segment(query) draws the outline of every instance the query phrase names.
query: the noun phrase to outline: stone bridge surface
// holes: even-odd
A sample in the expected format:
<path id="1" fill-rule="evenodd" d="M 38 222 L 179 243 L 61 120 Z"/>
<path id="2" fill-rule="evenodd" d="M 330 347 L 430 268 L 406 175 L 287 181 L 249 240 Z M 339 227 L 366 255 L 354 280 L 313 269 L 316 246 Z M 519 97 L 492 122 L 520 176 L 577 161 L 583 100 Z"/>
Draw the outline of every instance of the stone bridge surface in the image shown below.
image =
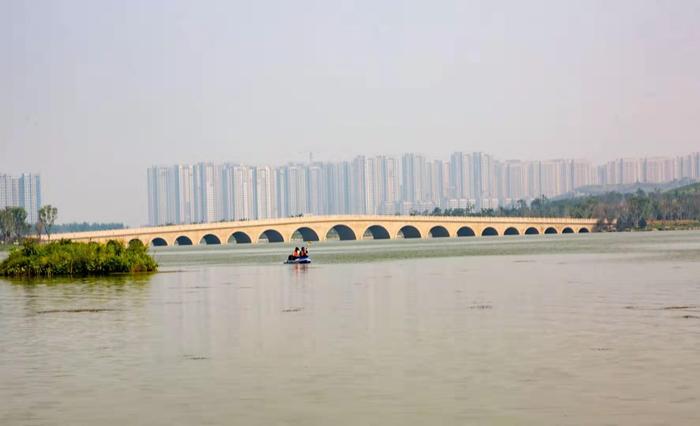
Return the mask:
<path id="1" fill-rule="evenodd" d="M 274 242 L 289 242 L 293 240 L 315 241 L 336 240 L 417 238 L 465 237 L 547 234 L 569 234 L 594 232 L 597 220 L 566 218 L 468 217 L 413 216 L 339 215 L 335 216 L 310 216 L 275 219 L 148 227 L 103 231 L 58 234 L 52 235 L 53 239 L 63 238 L 85 242 L 89 241 L 102 242 L 110 240 L 120 240 L 126 243 L 135 239 L 141 240 L 145 245 L 162 246 L 181 245 Z"/>

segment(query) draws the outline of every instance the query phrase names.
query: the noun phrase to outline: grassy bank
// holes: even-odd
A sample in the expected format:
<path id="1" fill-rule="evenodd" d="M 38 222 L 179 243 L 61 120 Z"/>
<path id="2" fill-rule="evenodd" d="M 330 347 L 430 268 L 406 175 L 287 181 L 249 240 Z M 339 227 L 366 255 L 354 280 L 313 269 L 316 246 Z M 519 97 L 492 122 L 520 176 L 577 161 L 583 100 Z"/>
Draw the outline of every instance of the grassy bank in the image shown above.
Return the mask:
<path id="1" fill-rule="evenodd" d="M 148 254 L 147 249 L 140 241 L 132 241 L 127 248 L 122 242 L 112 241 L 105 243 L 79 243 L 66 240 L 62 240 L 44 244 L 40 244 L 34 241 L 27 241 L 21 246 L 12 248 L 8 256 L 0 265 L 0 275 L 13 277 L 87 276 L 126 273 L 153 272 L 157 270 L 157 265 L 154 259 Z"/>
<path id="2" fill-rule="evenodd" d="M 653 220 L 648 223 L 647 227 L 648 229 L 657 230 L 700 230 L 700 220 L 675 220 L 666 221 L 658 220 Z"/>

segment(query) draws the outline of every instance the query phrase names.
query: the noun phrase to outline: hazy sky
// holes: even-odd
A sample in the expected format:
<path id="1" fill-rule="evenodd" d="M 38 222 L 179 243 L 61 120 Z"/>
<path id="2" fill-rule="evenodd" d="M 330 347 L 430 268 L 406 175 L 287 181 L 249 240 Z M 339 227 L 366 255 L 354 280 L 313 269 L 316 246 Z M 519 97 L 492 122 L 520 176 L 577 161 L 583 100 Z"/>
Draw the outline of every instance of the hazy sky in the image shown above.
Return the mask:
<path id="1" fill-rule="evenodd" d="M 454 150 L 482 150 L 502 159 L 581 157 L 598 162 L 621 156 L 677 154 L 700 149 L 700 1 L 557 1 L 327 1 L 139 1 L 76 1 L 0 0 L 0 173 L 39 172 L 42 176 L 45 201 L 59 206 L 60 221 L 122 221 L 134 226 L 147 221 L 146 168 L 151 165 L 208 160 L 275 164 L 307 158 L 311 150 L 318 159 L 350 158 L 356 154 L 419 152 L 444 159 Z"/>

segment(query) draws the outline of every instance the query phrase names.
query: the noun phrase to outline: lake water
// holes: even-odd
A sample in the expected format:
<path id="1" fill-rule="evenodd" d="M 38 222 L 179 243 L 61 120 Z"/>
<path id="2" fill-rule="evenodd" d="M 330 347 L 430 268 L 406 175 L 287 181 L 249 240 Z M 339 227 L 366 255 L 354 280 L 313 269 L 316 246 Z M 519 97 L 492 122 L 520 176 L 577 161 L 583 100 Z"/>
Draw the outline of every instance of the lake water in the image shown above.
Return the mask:
<path id="1" fill-rule="evenodd" d="M 562 424 L 700 424 L 700 232 L 664 232 L 376 242 L 340 242 L 311 245 L 312 266 L 282 266 L 290 245 L 166 248 L 155 252 L 163 272 L 151 276 L 24 283 L 0 281 L 0 425 L 166 425 L 191 424 L 293 425 Z"/>

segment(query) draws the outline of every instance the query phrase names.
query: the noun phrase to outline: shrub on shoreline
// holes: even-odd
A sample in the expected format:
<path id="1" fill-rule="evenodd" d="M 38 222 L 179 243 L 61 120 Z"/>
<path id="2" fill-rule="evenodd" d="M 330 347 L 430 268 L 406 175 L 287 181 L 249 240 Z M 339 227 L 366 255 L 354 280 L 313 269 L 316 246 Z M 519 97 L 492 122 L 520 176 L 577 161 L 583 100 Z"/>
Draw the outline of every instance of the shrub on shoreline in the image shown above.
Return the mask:
<path id="1" fill-rule="evenodd" d="M 157 270 L 157 264 L 147 251 L 147 247 L 137 240 L 131 241 L 127 247 L 122 242 L 110 240 L 106 243 L 81 243 L 63 240 L 42 244 L 32 240 L 26 240 L 22 246 L 11 249 L 9 256 L 0 265 L 0 275 L 15 277 L 87 276 L 127 273 L 153 272 Z"/>

